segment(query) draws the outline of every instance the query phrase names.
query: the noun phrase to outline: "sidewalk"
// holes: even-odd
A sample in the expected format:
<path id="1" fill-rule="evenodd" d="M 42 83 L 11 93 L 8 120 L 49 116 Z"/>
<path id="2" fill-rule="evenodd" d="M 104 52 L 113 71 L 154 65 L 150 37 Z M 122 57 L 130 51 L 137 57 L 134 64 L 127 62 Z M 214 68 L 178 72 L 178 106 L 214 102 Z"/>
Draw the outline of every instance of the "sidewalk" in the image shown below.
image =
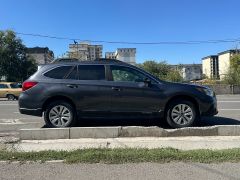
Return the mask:
<path id="1" fill-rule="evenodd" d="M 207 149 L 211 149 L 215 150 L 236 148 L 240 148 L 240 136 L 205 136 L 203 137 L 197 136 L 193 137 L 151 137 L 117 138 L 112 138 L 96 139 L 92 138 L 72 139 L 43 140 L 23 140 L 13 144 L 5 144 L 5 147 L 11 150 L 13 149 L 19 151 L 24 151 L 28 152 L 32 151 L 55 150 L 64 150 L 69 151 L 77 149 L 94 148 L 147 148 L 151 149 L 156 148 L 165 148 L 169 147 L 184 150 Z"/>

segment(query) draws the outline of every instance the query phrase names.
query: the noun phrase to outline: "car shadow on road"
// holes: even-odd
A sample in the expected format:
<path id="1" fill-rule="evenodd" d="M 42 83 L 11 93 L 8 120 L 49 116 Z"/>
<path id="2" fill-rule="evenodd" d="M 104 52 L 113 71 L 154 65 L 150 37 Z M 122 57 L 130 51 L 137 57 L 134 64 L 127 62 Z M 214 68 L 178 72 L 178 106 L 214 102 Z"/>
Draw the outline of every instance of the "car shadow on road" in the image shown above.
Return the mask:
<path id="1" fill-rule="evenodd" d="M 223 125 L 240 125 L 240 120 L 238 120 L 231 118 L 223 117 L 219 116 L 215 116 L 213 117 L 203 117 L 197 124 L 197 126 L 203 127 L 206 126 Z"/>
<path id="2" fill-rule="evenodd" d="M 80 119 L 76 125 L 78 127 L 90 127 L 107 126 L 147 126 L 145 127 L 152 126 L 158 126 L 162 127 L 163 125 L 165 128 L 166 124 L 161 121 L 157 119 Z"/>
<path id="3" fill-rule="evenodd" d="M 167 129 L 171 129 L 163 119 L 159 120 L 160 119 L 128 119 L 126 120 L 122 119 L 118 120 L 114 119 L 80 119 L 76 125 L 76 127 L 90 127 L 109 126 L 142 126 L 147 127 L 152 126 L 156 126 Z M 195 124 L 194 127 L 205 127 L 219 125 L 240 125 L 240 121 L 235 119 L 224 117 L 217 116 L 213 117 L 204 117 Z"/>

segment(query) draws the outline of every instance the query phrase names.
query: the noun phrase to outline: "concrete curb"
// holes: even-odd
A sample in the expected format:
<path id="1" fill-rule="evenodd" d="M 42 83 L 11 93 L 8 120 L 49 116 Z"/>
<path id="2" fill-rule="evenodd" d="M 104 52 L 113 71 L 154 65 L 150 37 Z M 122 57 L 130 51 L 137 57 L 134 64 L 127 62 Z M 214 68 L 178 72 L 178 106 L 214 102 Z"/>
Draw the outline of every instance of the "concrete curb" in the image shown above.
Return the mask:
<path id="1" fill-rule="evenodd" d="M 74 128 L 69 128 L 69 139 L 87 138 L 114 138 L 119 137 L 119 133 L 121 129 L 121 127 L 87 127 L 82 128 L 76 127 L 72 127 Z"/>
<path id="2" fill-rule="evenodd" d="M 0 123 L 0 132 L 13 131 L 17 131 L 21 129 L 39 128 L 43 125 L 42 124 L 37 122 L 29 123 L 30 122 L 24 123 L 20 122 L 18 123 Z"/>
<path id="3" fill-rule="evenodd" d="M 69 128 L 53 128 L 49 129 L 45 128 L 47 129 L 28 129 L 20 130 L 20 139 L 23 140 L 40 140 L 57 139 L 68 139 L 70 138 L 69 133 Z"/>
<path id="4" fill-rule="evenodd" d="M 53 128 L 47 129 L 49 128 L 43 129 L 38 128 L 32 129 L 20 129 L 20 140 L 36 140 L 59 139 L 68 139 L 91 138 L 106 138 L 129 137 L 172 137 L 195 136 L 240 136 L 240 126 L 232 125 L 227 126 L 223 126 L 201 127 L 193 127 L 177 129 L 166 129 L 160 128 L 156 126 L 148 127 L 141 127 L 137 126 L 125 127 L 84 127 L 62 128 Z"/>

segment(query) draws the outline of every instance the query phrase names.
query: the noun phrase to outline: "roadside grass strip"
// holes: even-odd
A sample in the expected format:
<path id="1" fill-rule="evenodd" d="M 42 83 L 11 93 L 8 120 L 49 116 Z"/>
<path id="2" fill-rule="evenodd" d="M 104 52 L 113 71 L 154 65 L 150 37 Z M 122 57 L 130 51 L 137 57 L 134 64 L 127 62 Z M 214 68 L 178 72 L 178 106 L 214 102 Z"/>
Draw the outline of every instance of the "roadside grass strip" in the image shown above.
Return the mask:
<path id="1" fill-rule="evenodd" d="M 30 152 L 26 152 L 6 151 L 4 150 L 0 151 L 0 161 L 10 161 L 8 162 L 17 161 L 23 162 L 32 161 L 38 161 L 43 162 L 47 161 L 62 160 L 67 163 L 98 163 L 115 164 L 132 163 L 149 162 L 164 163 L 181 161 L 182 162 L 192 162 L 209 163 L 232 162 L 240 162 L 240 149 L 214 150 L 193 150 L 185 151 L 169 148 L 157 149 L 85 149 L 70 151 L 50 151 Z"/>

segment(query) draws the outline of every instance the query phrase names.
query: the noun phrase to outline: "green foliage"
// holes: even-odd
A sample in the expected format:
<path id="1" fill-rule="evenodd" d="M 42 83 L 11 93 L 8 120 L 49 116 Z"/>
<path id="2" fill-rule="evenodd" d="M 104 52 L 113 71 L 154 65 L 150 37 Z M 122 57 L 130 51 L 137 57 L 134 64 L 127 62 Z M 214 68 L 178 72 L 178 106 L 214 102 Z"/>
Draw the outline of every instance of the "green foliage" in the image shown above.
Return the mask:
<path id="1" fill-rule="evenodd" d="M 166 80 L 173 82 L 182 82 L 183 80 L 182 76 L 180 75 L 179 71 L 175 70 L 170 70 L 167 75 Z"/>
<path id="2" fill-rule="evenodd" d="M 240 54 L 236 54 L 232 56 L 230 60 L 230 67 L 227 74 L 226 75 L 224 81 L 229 84 L 234 85 L 240 85 Z"/>
<path id="3" fill-rule="evenodd" d="M 162 80 L 164 80 L 176 82 L 181 82 L 183 80 L 179 72 L 179 71 L 173 69 L 164 61 L 159 62 L 159 63 L 155 61 L 151 60 L 147 61 L 146 60 L 143 64 L 139 64 L 138 66 L 148 72 L 152 74 Z"/>
<path id="4" fill-rule="evenodd" d="M 35 60 L 29 57 L 27 57 L 26 53 L 27 49 L 26 48 L 23 44 L 21 40 L 22 39 L 17 38 L 15 33 L 12 31 L 8 30 L 6 31 L 0 31 L 0 77 L 5 76 L 7 79 L 7 81 L 11 81 L 18 82 L 23 81 L 36 71 L 37 67 Z"/>

